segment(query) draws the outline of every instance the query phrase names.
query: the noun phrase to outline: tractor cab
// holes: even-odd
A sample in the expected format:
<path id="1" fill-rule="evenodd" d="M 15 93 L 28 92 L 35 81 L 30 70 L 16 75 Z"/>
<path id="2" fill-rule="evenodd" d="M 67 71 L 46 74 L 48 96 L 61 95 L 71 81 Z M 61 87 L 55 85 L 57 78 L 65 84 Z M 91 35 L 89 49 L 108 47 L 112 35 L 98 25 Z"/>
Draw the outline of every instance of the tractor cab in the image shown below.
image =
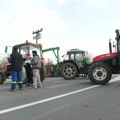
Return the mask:
<path id="1" fill-rule="evenodd" d="M 30 54 L 30 57 L 34 57 L 32 55 L 32 51 L 35 50 L 36 50 L 38 54 L 40 57 L 40 58 L 44 57 L 42 55 L 42 45 L 41 44 L 37 44 L 31 43 L 27 41 L 26 42 L 26 43 L 15 45 L 18 49 L 18 51 L 21 55 L 22 53 L 23 58 L 26 58 L 26 54 Z"/>
<path id="2" fill-rule="evenodd" d="M 67 52 L 68 59 L 76 62 L 80 65 L 81 68 L 83 68 L 85 63 L 85 51 L 77 49 L 72 49 L 68 51 Z"/>
<path id="3" fill-rule="evenodd" d="M 37 52 L 37 53 L 41 59 L 43 58 L 42 51 L 42 45 L 40 44 L 35 44 L 27 41 L 24 43 L 15 45 L 15 47 L 19 48 L 18 49 L 18 51 L 21 55 L 22 54 L 24 61 L 26 59 L 26 55 L 29 54 L 30 54 L 31 59 L 33 56 L 32 55 L 32 51 L 36 50 Z M 11 54 L 12 52 L 12 48 L 10 52 L 10 48 L 11 47 L 7 46 L 6 45 L 5 52 Z M 41 79 L 43 82 L 44 78 L 44 70 L 43 72 L 44 68 L 43 70 L 43 64 L 42 67 L 40 71 L 42 73 L 41 75 Z"/>

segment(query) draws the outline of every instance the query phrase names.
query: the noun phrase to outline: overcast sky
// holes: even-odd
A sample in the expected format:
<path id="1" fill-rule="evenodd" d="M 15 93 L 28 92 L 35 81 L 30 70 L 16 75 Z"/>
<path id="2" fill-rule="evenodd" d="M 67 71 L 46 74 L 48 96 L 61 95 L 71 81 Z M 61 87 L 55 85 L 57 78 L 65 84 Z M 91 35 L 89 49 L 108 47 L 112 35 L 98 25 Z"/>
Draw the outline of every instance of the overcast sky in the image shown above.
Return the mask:
<path id="1" fill-rule="evenodd" d="M 120 0 L 0 0 L 0 52 L 4 52 L 4 49 L 6 45 L 12 46 L 16 44 L 25 42 L 27 40 L 34 43 L 32 32 L 38 29 L 43 28 L 43 32 L 41 34 L 41 38 L 39 42 L 43 44 L 43 49 L 53 47 L 60 47 L 60 54 L 63 55 L 68 50 L 72 48 L 77 48 L 87 50 L 94 55 L 102 54 L 109 52 L 108 44 L 110 37 L 113 41 L 115 37 L 115 29 L 120 29 Z"/>

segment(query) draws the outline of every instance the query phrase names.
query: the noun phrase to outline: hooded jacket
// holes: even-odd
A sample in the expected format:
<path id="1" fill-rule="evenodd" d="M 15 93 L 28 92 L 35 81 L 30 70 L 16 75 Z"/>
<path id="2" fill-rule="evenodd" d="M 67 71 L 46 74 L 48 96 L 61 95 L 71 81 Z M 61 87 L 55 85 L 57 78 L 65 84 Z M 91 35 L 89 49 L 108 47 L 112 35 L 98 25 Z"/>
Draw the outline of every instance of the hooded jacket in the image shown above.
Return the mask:
<path id="1" fill-rule="evenodd" d="M 21 54 L 20 54 L 16 51 L 14 51 L 10 56 L 9 62 L 11 63 L 11 70 L 13 71 L 17 71 L 22 70 L 23 60 L 23 58 Z"/>

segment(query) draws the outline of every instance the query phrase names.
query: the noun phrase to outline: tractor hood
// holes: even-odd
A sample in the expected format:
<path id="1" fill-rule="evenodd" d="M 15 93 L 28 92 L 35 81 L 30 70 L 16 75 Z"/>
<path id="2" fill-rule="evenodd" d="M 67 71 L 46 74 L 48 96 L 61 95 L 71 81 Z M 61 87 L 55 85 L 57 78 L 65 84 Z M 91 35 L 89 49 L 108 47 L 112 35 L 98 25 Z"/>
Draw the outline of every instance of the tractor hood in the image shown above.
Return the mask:
<path id="1" fill-rule="evenodd" d="M 93 62 L 102 61 L 103 59 L 103 61 L 107 59 L 110 59 L 117 56 L 117 52 L 112 52 L 114 53 L 109 53 L 100 55 L 93 58 Z"/>

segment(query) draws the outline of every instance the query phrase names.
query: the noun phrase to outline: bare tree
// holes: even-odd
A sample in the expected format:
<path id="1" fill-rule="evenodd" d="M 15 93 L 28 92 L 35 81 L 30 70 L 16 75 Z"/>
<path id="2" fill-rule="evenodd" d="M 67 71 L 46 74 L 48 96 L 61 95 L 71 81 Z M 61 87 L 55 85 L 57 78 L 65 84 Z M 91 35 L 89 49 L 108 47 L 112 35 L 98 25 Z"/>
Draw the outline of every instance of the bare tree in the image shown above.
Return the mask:
<path id="1" fill-rule="evenodd" d="M 53 60 L 49 58 L 47 60 L 46 69 L 47 73 L 46 71 L 47 75 L 45 76 L 52 77 L 54 76 L 55 69 L 55 65 L 53 64 Z"/>

